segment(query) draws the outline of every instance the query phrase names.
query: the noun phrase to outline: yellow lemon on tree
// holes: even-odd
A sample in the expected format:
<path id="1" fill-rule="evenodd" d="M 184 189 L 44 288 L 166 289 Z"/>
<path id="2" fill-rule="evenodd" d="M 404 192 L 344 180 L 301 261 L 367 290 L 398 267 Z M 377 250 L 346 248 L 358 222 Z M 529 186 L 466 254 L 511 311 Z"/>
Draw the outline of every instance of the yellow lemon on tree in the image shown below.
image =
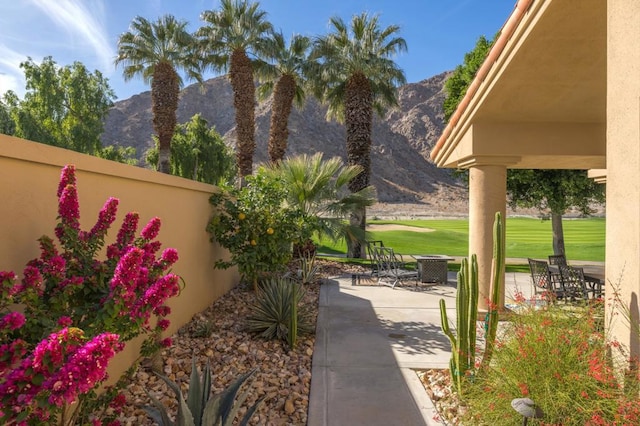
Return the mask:
<path id="1" fill-rule="evenodd" d="M 252 246 L 256 246 L 257 244 L 256 240 L 252 239 L 250 242 L 250 243 Z"/>
<path id="2" fill-rule="evenodd" d="M 241 211 L 238 215 L 238 219 L 240 220 L 244 220 L 246 218 L 246 214 L 242 212 Z"/>
<path id="3" fill-rule="evenodd" d="M 272 235 L 274 233 L 274 229 L 270 227 L 269 227 L 266 232 L 267 232 L 268 235 Z"/>

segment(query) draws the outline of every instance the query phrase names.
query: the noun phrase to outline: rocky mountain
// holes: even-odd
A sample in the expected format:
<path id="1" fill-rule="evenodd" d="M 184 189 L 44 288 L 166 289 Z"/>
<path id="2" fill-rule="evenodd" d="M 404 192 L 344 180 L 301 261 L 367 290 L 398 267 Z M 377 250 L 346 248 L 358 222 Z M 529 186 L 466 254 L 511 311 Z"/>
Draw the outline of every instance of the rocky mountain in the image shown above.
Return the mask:
<path id="1" fill-rule="evenodd" d="M 391 203 L 419 203 L 427 205 L 440 205 L 448 200 L 458 200 L 466 198 L 466 190 L 451 177 L 450 171 L 437 168 L 429 158 L 429 152 L 436 142 L 444 127 L 442 108 L 444 97 L 443 84 L 450 73 L 444 73 L 417 83 L 407 84 L 399 88 L 399 108 L 390 111 L 382 118 L 375 118 L 372 139 L 372 170 L 371 183 L 377 187 L 379 201 Z M 328 157 L 336 155 L 346 159 L 345 130 L 343 125 L 325 120 L 326 108 L 311 97 L 302 110 L 293 110 L 289 120 L 290 133 L 287 154 L 314 153 L 320 151 Z M 232 146 L 235 142 L 235 128 L 232 90 L 226 76 L 209 79 L 201 86 L 193 84 L 182 91 L 178 112 L 178 121 L 183 123 L 198 112 L 222 134 L 226 142 Z M 145 92 L 115 103 L 106 121 L 103 143 L 136 147 L 139 158 L 151 146 L 152 120 L 150 92 Z M 256 149 L 254 164 L 266 161 L 271 99 L 256 106 Z"/>

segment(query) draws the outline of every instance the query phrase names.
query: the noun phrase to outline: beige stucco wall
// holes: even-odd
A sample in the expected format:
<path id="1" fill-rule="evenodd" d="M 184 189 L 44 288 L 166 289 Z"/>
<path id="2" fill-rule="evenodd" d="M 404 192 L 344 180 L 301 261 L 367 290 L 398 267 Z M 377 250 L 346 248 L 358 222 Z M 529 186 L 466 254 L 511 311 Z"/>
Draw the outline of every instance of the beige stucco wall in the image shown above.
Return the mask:
<path id="1" fill-rule="evenodd" d="M 631 312 L 638 318 L 638 300 L 640 293 L 640 50 L 637 45 L 640 38 L 640 3 L 636 0 L 609 0 L 607 4 L 608 8 L 607 55 L 607 186 L 606 261 L 607 291 L 610 295 L 611 285 L 620 285 L 622 300 L 626 301 Z M 614 334 L 620 341 L 630 344 L 631 356 L 640 356 L 640 350 L 637 335 L 630 330 L 621 318 L 614 319 L 611 324 Z"/>
<path id="2" fill-rule="evenodd" d="M 520 122 L 518 123 L 475 123 L 470 125 L 465 133 L 461 133 L 461 141 L 452 148 L 450 154 L 441 166 L 452 167 L 460 167 L 471 161 L 489 164 L 506 164 L 511 168 L 573 168 L 588 169 L 605 167 L 605 138 L 606 130 L 604 124 L 596 123 L 560 123 L 546 122 L 536 123 Z"/>
<path id="3" fill-rule="evenodd" d="M 94 224 L 100 209 L 109 197 L 119 198 L 118 216 L 108 236 L 107 244 L 114 240 L 126 212 L 135 211 L 140 215 L 139 232 L 151 218 L 157 216 L 163 221 L 158 240 L 162 242 L 163 248 L 172 247 L 178 250 L 179 258 L 172 271 L 183 278 L 186 286 L 180 295 L 169 303 L 172 309 L 171 326 L 167 333 L 171 334 L 231 288 L 238 280 L 236 269 L 218 270 L 213 268 L 214 260 L 226 253 L 209 241 L 209 234 L 204 231 L 212 209 L 207 199 L 217 187 L 122 164 L 54 147 L 7 136 L 0 134 L 0 195 L 2 215 L 0 223 L 0 270 L 12 270 L 20 275 L 27 261 L 39 255 L 37 239 L 44 234 L 52 237 L 57 215 L 57 188 L 62 167 L 67 164 L 75 164 L 80 207 L 81 227 L 88 230 Z M 119 355 L 110 370 L 113 377 L 119 375 L 136 356 L 130 349 Z"/>

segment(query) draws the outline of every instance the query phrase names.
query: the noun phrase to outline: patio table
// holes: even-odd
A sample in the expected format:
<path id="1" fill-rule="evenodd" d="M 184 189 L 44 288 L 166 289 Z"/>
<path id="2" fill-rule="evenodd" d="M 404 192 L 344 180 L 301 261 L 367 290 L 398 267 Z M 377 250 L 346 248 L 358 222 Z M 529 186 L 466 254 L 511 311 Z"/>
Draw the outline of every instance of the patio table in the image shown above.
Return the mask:
<path id="1" fill-rule="evenodd" d="M 418 255 L 411 257 L 415 258 L 418 264 L 418 268 L 419 278 L 422 283 L 439 283 L 446 284 L 448 280 L 448 261 L 454 260 L 454 258 L 444 255 Z"/>

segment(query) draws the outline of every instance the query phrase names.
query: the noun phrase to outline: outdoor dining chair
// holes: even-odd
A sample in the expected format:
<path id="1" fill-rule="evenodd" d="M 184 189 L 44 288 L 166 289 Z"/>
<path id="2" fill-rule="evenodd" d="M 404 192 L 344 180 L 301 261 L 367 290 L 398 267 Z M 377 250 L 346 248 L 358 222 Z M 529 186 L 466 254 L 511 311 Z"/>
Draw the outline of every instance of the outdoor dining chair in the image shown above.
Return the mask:
<path id="1" fill-rule="evenodd" d="M 585 280 L 584 272 L 582 268 L 559 264 L 558 267 L 562 281 L 562 286 L 564 291 L 565 301 L 571 301 L 588 300 L 588 292 Z"/>
<path id="2" fill-rule="evenodd" d="M 567 260 L 565 254 L 561 254 L 557 255 L 548 255 L 548 261 L 549 265 L 553 267 L 551 270 L 552 279 L 557 282 L 561 282 L 562 278 L 559 271 L 556 267 L 559 265 L 567 265 Z"/>
<path id="3" fill-rule="evenodd" d="M 402 255 L 395 253 L 392 248 L 374 246 L 373 249 L 377 262 L 377 273 L 378 283 L 389 285 L 392 289 L 400 282 L 408 280 L 415 280 L 415 284 L 418 285 L 418 278 L 419 278 L 417 269 L 408 269 L 403 259 Z"/>
<path id="4" fill-rule="evenodd" d="M 370 264 L 370 272 L 371 276 L 377 276 L 378 270 L 378 261 L 376 257 L 377 254 L 373 247 L 384 247 L 384 244 L 382 240 L 366 240 L 366 244 L 367 256 L 369 260 Z"/>
<path id="5" fill-rule="evenodd" d="M 546 293 L 556 298 L 561 298 L 565 295 L 560 280 L 553 274 L 549 268 L 549 264 L 545 261 L 528 258 L 531 276 L 535 294 L 542 293 Z"/>

